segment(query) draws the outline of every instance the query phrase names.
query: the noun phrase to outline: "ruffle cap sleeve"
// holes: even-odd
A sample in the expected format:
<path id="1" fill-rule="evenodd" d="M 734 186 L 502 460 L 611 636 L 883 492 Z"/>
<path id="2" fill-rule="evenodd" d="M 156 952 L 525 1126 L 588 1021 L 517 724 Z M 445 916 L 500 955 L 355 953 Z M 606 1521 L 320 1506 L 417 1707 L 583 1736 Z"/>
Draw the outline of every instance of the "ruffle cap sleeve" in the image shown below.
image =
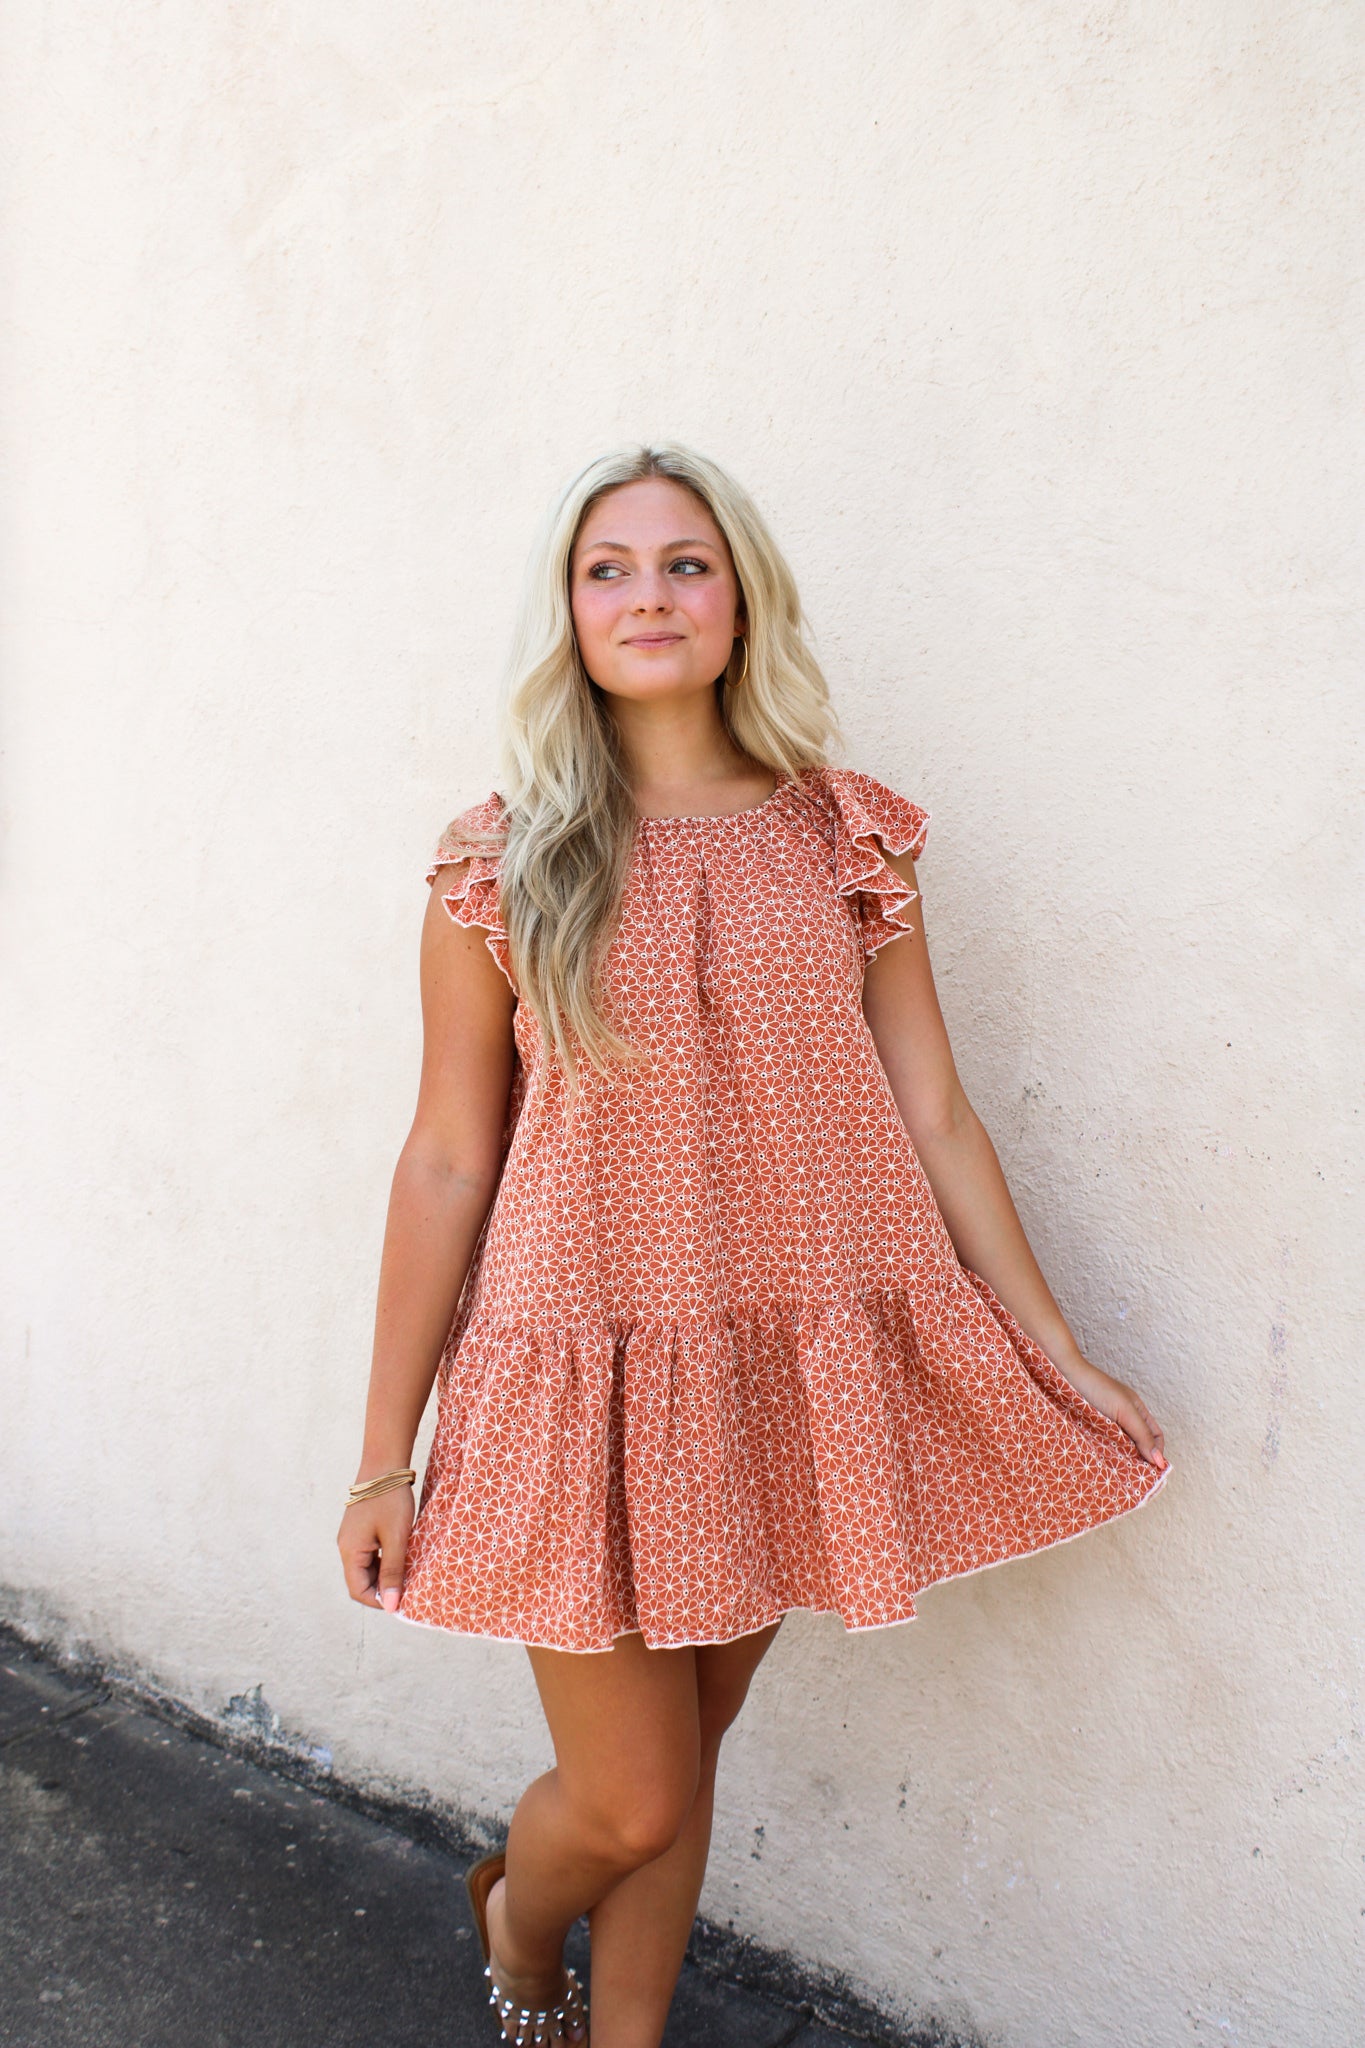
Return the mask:
<path id="1" fill-rule="evenodd" d="M 860 930 L 864 962 L 895 937 L 917 929 L 904 914 L 917 895 L 887 863 L 883 851 L 920 858 L 927 836 L 929 813 L 874 777 L 855 770 L 830 767 L 819 771 L 827 797 L 833 826 L 834 875 L 837 891 L 848 903 Z"/>
<path id="2" fill-rule="evenodd" d="M 507 932 L 501 914 L 499 888 L 500 845 L 489 846 L 487 835 L 495 835 L 500 842 L 505 834 L 505 813 L 501 797 L 496 792 L 463 812 L 445 830 L 425 874 L 431 885 L 444 868 L 467 862 L 441 895 L 445 908 L 455 923 L 485 930 L 487 946 L 516 994 Z"/>

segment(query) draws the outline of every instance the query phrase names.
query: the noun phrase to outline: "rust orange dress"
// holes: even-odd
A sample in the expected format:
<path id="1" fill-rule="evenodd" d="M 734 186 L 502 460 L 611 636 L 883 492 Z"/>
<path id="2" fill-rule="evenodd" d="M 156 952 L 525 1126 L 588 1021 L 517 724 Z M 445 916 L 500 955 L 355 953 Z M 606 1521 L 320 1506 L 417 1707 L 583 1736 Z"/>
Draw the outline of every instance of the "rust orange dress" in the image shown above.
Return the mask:
<path id="1" fill-rule="evenodd" d="M 573 1106 L 527 1004 L 513 1011 L 517 1055 L 499 1178 L 438 1371 L 438 1415 L 398 1611 L 413 1623 L 573 1651 L 598 1651 L 637 1629 L 651 1647 L 721 1642 L 761 1628 L 792 1608 L 835 1611 L 853 1631 L 912 1620 L 920 1589 L 1069 1539 L 1143 1504 L 1169 1476 L 1146 1463 L 1125 1432 L 1086 1402 L 956 1253 L 898 1110 L 860 1004 L 864 964 L 881 947 L 911 932 L 909 891 L 881 851 L 921 853 L 928 819 L 922 810 L 868 774 L 822 766 L 783 780 L 761 805 L 724 817 L 639 818 L 621 918 L 604 967 L 625 1035 L 652 1055 L 650 1067 L 586 1077 Z M 494 855 L 480 854 L 449 879 L 449 915 L 485 932 L 488 949 L 512 982 Z M 449 828 L 427 877 L 467 857 L 466 825 L 497 826 L 503 805 L 495 793 Z"/>

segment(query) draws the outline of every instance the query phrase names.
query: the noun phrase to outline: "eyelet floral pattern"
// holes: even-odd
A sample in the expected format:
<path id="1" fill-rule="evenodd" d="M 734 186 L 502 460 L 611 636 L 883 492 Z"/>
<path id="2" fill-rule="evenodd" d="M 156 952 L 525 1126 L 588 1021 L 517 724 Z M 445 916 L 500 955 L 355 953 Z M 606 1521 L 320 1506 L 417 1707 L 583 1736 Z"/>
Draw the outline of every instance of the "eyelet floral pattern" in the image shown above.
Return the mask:
<path id="1" fill-rule="evenodd" d="M 652 1055 L 648 1068 L 586 1076 L 573 1106 L 527 1004 L 514 1009 L 516 1061 L 498 1189 L 481 1233 L 438 1374 L 438 1417 L 398 1611 L 411 1622 L 568 1650 L 597 1651 L 636 1629 L 654 1647 L 733 1640 L 796 1608 L 835 1612 L 855 1631 L 911 1620 L 923 1588 L 1067 1540 L 1144 1503 L 1169 1475 L 1147 1464 L 1124 1431 L 1085 1401 L 955 1252 L 898 1110 L 861 1007 L 863 969 L 880 947 L 913 932 L 910 891 L 883 854 L 923 851 L 927 814 L 872 776 L 821 766 L 782 780 L 764 805 L 716 818 L 639 818 L 621 917 L 603 972 L 623 1030 Z M 446 874 L 449 915 L 476 928 L 515 988 L 492 854 L 468 858 L 467 827 L 497 827 L 504 807 L 495 793 L 449 828 L 427 877 Z"/>

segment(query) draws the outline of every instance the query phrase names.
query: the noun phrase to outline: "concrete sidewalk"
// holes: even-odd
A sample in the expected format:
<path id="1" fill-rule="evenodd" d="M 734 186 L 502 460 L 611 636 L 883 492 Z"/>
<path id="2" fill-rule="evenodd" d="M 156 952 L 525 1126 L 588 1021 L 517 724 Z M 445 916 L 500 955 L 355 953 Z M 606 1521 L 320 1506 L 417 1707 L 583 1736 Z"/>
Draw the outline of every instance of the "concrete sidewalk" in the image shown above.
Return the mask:
<path id="1" fill-rule="evenodd" d="M 497 2048 L 458 1859 L 185 1731 L 96 1686 L 84 1688 L 4 1634 L 0 1642 L 0 2042 L 10 2048 L 394 2048 Z M 666 2048 L 832 2048 L 862 2038 L 822 2025 L 804 2009 L 744 1990 L 688 1962 L 675 2001 Z M 586 1953 L 570 1954 L 585 1978 Z"/>

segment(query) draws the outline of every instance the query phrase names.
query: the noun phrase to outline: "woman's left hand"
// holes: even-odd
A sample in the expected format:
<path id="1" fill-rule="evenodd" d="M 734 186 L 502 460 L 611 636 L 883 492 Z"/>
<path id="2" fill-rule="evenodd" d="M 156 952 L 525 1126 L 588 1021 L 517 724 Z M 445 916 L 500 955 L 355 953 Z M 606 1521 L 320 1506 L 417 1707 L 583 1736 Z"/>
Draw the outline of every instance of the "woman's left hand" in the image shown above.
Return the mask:
<path id="1" fill-rule="evenodd" d="M 1064 1374 L 1090 1404 L 1122 1427 L 1146 1460 L 1161 1470 L 1167 1469 L 1163 1433 L 1139 1395 L 1130 1387 L 1078 1355 L 1076 1364 Z"/>

